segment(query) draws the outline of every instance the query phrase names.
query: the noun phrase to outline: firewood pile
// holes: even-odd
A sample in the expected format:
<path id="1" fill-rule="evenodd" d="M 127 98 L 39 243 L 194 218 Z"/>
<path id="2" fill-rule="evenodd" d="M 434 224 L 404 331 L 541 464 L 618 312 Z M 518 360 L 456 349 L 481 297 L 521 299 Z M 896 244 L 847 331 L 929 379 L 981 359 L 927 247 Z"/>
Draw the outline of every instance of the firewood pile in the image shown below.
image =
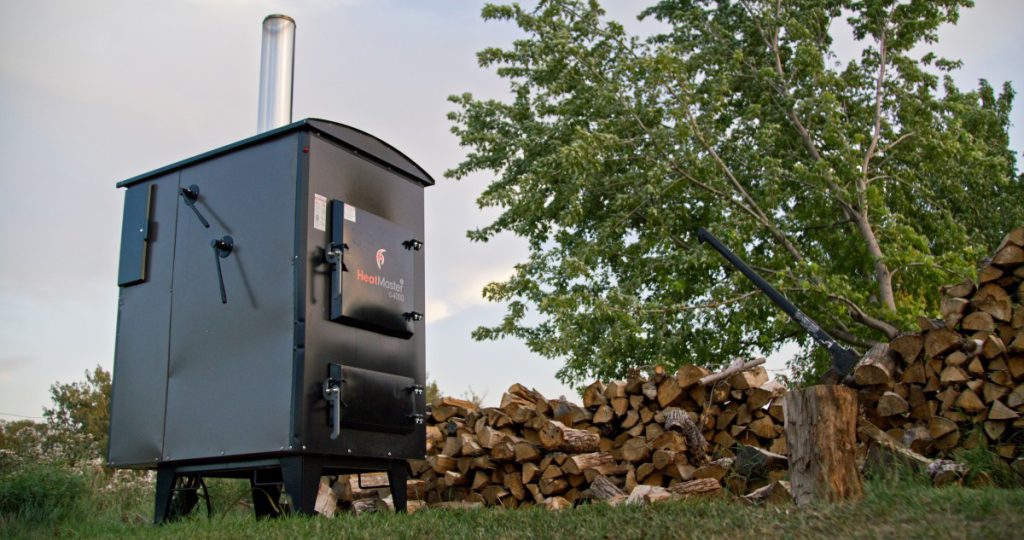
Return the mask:
<path id="1" fill-rule="evenodd" d="M 543 504 L 558 507 L 575 503 L 579 498 L 627 498 L 639 486 L 648 486 L 637 497 L 666 498 L 718 491 L 733 461 L 737 444 L 786 453 L 780 398 L 786 389 L 769 379 L 764 367 L 739 364 L 717 376 L 697 366 L 685 366 L 671 375 L 659 369 L 649 378 L 636 374 L 624 381 L 596 382 L 584 390 L 582 407 L 563 398 L 550 400 L 538 392 L 515 384 L 504 394 L 499 407 L 479 408 L 465 401 L 444 397 L 433 406 L 427 431 L 427 459 L 411 464 L 415 478 L 423 482 L 423 497 L 430 503 L 449 501 L 515 507 L 525 504 Z M 760 487 L 775 479 L 763 474 Z"/>
<path id="2" fill-rule="evenodd" d="M 926 456 L 947 455 L 955 448 L 989 447 L 1024 475 L 1021 450 L 1024 446 L 1024 305 L 1020 286 L 1024 278 L 1024 228 L 1018 228 L 1007 236 L 989 262 L 981 269 L 977 283 L 969 280 L 943 289 L 940 320 L 920 319 L 921 332 L 901 335 L 892 340 L 887 350 L 883 347 L 874 348 L 854 371 L 852 384 L 859 388 L 858 396 L 864 418 L 913 451 Z"/>

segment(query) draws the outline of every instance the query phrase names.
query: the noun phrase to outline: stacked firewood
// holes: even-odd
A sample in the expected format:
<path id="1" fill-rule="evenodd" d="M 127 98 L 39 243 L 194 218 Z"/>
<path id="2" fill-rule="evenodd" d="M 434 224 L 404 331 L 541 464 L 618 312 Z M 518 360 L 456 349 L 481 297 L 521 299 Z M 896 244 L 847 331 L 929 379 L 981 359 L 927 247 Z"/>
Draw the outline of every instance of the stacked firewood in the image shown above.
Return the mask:
<path id="1" fill-rule="evenodd" d="M 946 455 L 956 448 L 989 447 L 1023 474 L 1022 449 L 1024 445 L 1024 308 L 1021 285 L 1024 280 L 1024 228 L 1017 228 L 1006 237 L 989 262 L 981 269 L 977 283 L 969 280 L 943 289 L 940 320 L 920 319 L 920 333 L 899 335 L 887 347 L 874 348 L 854 371 L 851 383 L 859 387 L 859 399 L 864 419 L 920 455 Z"/>
<path id="2" fill-rule="evenodd" d="M 657 368 L 649 379 L 637 373 L 624 381 L 596 382 L 584 390 L 582 407 L 563 398 L 549 400 L 538 392 L 515 383 L 503 396 L 499 407 L 480 408 L 463 400 L 444 398 L 433 404 L 427 428 L 427 459 L 411 463 L 415 479 L 421 480 L 427 502 L 460 501 L 465 504 L 501 505 L 507 507 L 538 503 L 559 508 L 586 497 L 608 499 L 638 493 L 647 500 L 720 490 L 738 444 L 768 449 L 778 455 L 786 451 L 780 400 L 786 389 L 770 380 L 762 366 L 735 364 L 732 369 L 714 376 L 701 367 L 685 366 L 672 375 Z M 763 485 L 774 479 L 763 475 Z M 636 491 L 638 485 L 652 488 Z"/>

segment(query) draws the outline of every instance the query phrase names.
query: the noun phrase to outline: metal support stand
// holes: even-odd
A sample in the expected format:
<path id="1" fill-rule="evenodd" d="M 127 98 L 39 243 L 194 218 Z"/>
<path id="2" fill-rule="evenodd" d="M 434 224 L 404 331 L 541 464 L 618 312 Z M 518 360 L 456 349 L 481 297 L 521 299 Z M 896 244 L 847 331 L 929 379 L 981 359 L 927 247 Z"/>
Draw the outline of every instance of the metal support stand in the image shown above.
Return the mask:
<path id="1" fill-rule="evenodd" d="M 280 484 L 273 483 L 261 484 L 256 482 L 255 478 L 249 478 L 254 511 L 257 520 L 268 518 L 274 518 L 281 515 L 281 509 L 279 505 L 281 491 Z"/>
<path id="2" fill-rule="evenodd" d="M 407 490 L 408 470 L 406 461 L 399 459 L 370 459 L 348 460 L 305 455 L 242 461 L 198 464 L 164 465 L 157 468 L 156 497 L 153 523 L 160 524 L 187 514 L 201 497 L 198 491 L 206 488 L 201 478 L 208 477 L 234 478 L 249 481 L 256 519 L 271 518 L 287 513 L 313 515 L 321 477 L 325 475 L 356 474 L 361 472 L 386 471 L 396 513 L 405 513 L 407 508 Z M 280 502 L 282 489 L 291 501 L 285 508 Z M 204 495 L 208 510 L 211 514 L 208 495 Z M 178 481 L 183 479 L 184 484 L 179 486 Z"/>
<path id="3" fill-rule="evenodd" d="M 156 500 L 154 516 L 154 522 L 158 524 L 162 522 L 177 519 L 189 514 L 201 498 L 205 503 L 208 517 L 212 516 L 212 506 L 206 485 L 201 475 L 193 474 L 182 474 L 180 470 L 172 467 L 162 467 L 158 471 Z"/>
<path id="4" fill-rule="evenodd" d="M 321 461 L 312 457 L 294 456 L 280 459 L 282 476 L 285 492 L 291 499 L 290 512 L 313 516 L 315 512 L 315 503 L 323 468 Z"/>
<path id="5" fill-rule="evenodd" d="M 154 524 L 160 524 L 168 519 L 170 511 L 174 485 L 176 476 L 176 469 L 173 467 L 160 467 L 157 471 L 156 491 L 154 517 Z"/>
<path id="6" fill-rule="evenodd" d="M 391 460 L 387 472 L 394 508 L 396 513 L 406 513 L 407 507 L 407 484 L 408 476 L 407 465 L 404 460 Z"/>

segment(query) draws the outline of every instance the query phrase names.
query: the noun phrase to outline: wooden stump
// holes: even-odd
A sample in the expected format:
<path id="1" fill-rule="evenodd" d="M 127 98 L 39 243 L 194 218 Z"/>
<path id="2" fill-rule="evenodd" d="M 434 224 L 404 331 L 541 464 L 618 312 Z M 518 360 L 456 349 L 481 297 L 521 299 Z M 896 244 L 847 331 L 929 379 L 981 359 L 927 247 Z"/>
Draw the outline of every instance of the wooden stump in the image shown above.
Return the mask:
<path id="1" fill-rule="evenodd" d="M 793 496 L 798 505 L 805 505 L 816 500 L 839 501 L 860 499 L 863 494 L 861 483 L 855 460 L 856 444 L 857 395 L 855 391 L 843 386 L 821 385 L 789 392 L 785 401 L 785 429 L 790 455 L 790 474 Z"/>

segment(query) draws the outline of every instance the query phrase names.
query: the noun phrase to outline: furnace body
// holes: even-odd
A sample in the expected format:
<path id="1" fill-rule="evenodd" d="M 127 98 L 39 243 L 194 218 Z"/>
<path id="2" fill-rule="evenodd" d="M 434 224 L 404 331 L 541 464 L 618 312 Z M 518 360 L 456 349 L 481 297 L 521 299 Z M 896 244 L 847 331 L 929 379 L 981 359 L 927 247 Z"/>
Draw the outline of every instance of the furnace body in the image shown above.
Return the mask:
<path id="1" fill-rule="evenodd" d="M 435 182 L 425 171 L 396 149 L 367 133 L 336 123 L 309 118 L 119 183 L 126 190 L 118 280 L 120 289 L 111 412 L 109 461 L 112 466 L 244 475 L 280 467 L 290 460 L 319 471 L 376 470 L 424 456 L 425 373 L 423 189 Z"/>

